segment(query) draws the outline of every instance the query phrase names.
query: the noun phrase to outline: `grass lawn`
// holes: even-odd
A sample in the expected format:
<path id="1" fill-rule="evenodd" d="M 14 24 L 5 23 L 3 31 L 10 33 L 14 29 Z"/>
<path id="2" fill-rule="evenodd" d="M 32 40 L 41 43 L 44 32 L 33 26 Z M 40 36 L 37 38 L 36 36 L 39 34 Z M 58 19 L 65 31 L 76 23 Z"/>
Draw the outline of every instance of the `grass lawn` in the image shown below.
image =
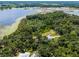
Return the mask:
<path id="1" fill-rule="evenodd" d="M 51 37 L 60 37 L 59 33 L 58 35 L 57 32 L 51 29 L 50 30 L 45 32 L 45 30 L 43 34 L 42 32 L 42 36 L 46 36 L 46 38 L 49 34 Z"/>

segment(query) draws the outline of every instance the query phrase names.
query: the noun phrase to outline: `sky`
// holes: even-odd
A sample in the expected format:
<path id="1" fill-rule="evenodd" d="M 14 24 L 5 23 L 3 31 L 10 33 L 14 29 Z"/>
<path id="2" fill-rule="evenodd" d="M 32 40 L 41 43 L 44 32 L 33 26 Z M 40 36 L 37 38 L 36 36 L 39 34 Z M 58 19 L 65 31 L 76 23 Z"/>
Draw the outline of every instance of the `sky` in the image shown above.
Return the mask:
<path id="1" fill-rule="evenodd" d="M 1 1 L 79 1 L 79 0 L 0 0 Z"/>

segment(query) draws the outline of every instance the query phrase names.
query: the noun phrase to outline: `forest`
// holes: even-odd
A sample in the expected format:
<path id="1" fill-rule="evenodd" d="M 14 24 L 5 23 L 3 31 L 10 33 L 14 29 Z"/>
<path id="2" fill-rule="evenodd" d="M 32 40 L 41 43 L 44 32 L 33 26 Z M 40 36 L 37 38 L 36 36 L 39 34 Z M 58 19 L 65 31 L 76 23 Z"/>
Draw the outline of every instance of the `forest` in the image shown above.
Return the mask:
<path id="1" fill-rule="evenodd" d="M 9 56 L 13 57 L 18 55 L 20 53 L 18 52 L 25 53 L 23 52 L 28 52 L 28 51 L 32 53 L 33 51 L 37 51 L 38 52 L 38 56 L 41 57 L 41 56 L 44 57 L 79 57 L 79 16 L 66 14 L 64 12 L 60 11 L 56 11 L 52 13 L 40 14 L 33 15 L 27 16 L 25 17 L 27 18 L 22 19 L 19 25 L 17 30 L 13 33 L 7 36 L 3 36 L 5 37 L 1 40 L 0 41 L 0 57 L 9 57 Z M 54 38 L 53 38 L 50 40 L 48 40 L 47 36 L 42 36 L 42 32 L 43 33 L 50 31 L 51 30 L 53 30 L 57 33 L 53 35 L 58 35 L 56 34 L 60 35 L 60 37 Z"/>

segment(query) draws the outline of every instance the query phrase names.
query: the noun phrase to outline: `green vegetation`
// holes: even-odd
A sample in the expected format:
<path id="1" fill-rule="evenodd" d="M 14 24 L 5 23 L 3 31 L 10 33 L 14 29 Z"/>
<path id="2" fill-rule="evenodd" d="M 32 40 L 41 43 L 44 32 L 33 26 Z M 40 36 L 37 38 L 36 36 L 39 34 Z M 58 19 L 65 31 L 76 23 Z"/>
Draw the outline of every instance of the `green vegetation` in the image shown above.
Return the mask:
<path id="1" fill-rule="evenodd" d="M 71 15 L 66 14 L 60 11 L 56 11 L 56 12 L 44 14 L 40 14 L 28 16 L 24 19 L 23 19 L 19 25 L 17 30 L 13 33 L 10 35 L 4 37 L 3 40 L 0 40 L 0 56 L 7 56 L 5 57 L 12 56 L 17 56 L 19 52 L 26 52 L 28 51 L 32 53 L 34 51 L 38 51 L 40 57 L 41 56 L 46 57 L 50 57 L 54 56 L 59 57 L 64 56 L 62 57 L 67 57 L 71 56 L 71 57 L 75 56 L 73 57 L 79 56 L 79 16 Z M 55 31 L 54 34 L 51 35 L 60 35 L 60 37 L 56 38 L 51 39 L 53 40 L 48 40 L 48 38 L 46 36 L 47 34 L 44 36 L 41 34 L 49 32 L 52 32 Z"/>
<path id="2" fill-rule="evenodd" d="M 8 9 L 15 8 L 23 8 L 28 9 L 25 7 L 64 7 L 75 8 L 79 8 L 79 2 L 77 1 L 64 1 L 66 2 L 62 1 L 61 2 L 59 1 L 38 1 L 40 2 L 36 1 L 32 2 L 34 1 L 0 1 L 0 10 Z"/>
<path id="3" fill-rule="evenodd" d="M 11 5 L 2 5 L 4 6 L 0 6 L 0 10 L 9 9 L 15 8 L 15 6 Z"/>

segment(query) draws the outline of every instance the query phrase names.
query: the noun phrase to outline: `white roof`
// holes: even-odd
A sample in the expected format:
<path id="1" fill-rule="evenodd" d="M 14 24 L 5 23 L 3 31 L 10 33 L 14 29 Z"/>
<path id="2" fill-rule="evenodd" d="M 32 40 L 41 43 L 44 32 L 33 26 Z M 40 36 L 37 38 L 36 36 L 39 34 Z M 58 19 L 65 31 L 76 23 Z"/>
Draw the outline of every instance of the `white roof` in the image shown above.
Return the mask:
<path id="1" fill-rule="evenodd" d="M 49 35 L 47 36 L 48 40 L 52 39 L 52 37 L 53 36 Z"/>
<path id="2" fill-rule="evenodd" d="M 19 53 L 18 57 L 29 57 L 30 56 L 30 52 L 27 52 L 23 53 Z"/>

